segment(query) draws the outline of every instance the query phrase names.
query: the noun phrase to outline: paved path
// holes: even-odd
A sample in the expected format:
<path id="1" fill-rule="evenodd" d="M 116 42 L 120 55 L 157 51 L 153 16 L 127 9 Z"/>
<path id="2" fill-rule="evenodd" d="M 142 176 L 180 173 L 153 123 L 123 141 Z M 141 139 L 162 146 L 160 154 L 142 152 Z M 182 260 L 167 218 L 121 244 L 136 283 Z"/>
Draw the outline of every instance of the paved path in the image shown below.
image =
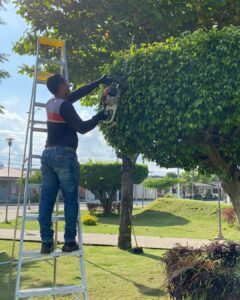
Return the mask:
<path id="1" fill-rule="evenodd" d="M 165 238 L 145 236 L 137 236 L 138 245 L 145 248 L 162 249 L 169 249 L 173 248 L 177 244 L 183 245 L 188 245 L 194 247 L 198 247 L 204 244 L 208 244 L 212 241 L 208 240 L 197 239 L 183 238 Z M 117 246 L 117 240 L 118 236 L 115 234 L 107 234 L 87 233 L 83 233 L 83 240 L 85 245 L 92 245 L 113 246 Z M 39 231 L 33 230 L 26 230 L 25 237 L 25 241 L 40 241 Z M 11 229 L 0 229 L 0 240 L 12 240 L 14 231 Z M 58 238 L 60 242 L 63 242 L 63 232 L 59 232 L 59 238 Z M 18 240 L 20 235 L 20 231 L 18 231 L 17 234 Z"/>

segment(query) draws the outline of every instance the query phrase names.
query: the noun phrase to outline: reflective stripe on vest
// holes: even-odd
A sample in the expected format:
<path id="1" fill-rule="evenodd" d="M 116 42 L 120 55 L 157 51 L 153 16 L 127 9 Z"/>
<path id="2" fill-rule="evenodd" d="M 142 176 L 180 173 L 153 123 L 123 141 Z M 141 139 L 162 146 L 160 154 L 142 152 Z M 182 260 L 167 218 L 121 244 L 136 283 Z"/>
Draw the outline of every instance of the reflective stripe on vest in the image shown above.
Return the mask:
<path id="1" fill-rule="evenodd" d="M 60 108 L 61 104 L 66 100 L 62 99 L 58 99 L 54 98 L 50 100 L 49 100 L 46 105 L 47 116 L 47 120 L 48 122 L 59 123 L 66 123 L 62 116 L 61 116 L 60 112 Z"/>

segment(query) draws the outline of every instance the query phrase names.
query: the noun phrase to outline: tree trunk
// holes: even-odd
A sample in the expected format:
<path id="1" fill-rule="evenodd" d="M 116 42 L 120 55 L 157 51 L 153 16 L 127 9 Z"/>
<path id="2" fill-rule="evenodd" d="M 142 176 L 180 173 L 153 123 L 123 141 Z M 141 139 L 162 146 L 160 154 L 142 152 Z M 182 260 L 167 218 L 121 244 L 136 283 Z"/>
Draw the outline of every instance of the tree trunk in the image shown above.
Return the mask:
<path id="1" fill-rule="evenodd" d="M 240 225 L 240 182 L 239 178 L 238 180 L 234 179 L 236 180 L 225 180 L 222 182 L 222 186 L 224 190 L 224 192 L 228 194 L 230 198 L 236 215 L 238 224 Z"/>
<path id="2" fill-rule="evenodd" d="M 118 247 L 121 249 L 128 250 L 126 249 L 131 249 L 131 225 L 132 227 L 131 220 L 129 215 L 129 211 L 131 215 L 132 214 L 133 204 L 133 173 L 138 155 L 137 154 L 132 157 L 128 157 L 124 156 L 122 158 L 122 190 L 121 205 L 120 222 L 118 242 Z"/>

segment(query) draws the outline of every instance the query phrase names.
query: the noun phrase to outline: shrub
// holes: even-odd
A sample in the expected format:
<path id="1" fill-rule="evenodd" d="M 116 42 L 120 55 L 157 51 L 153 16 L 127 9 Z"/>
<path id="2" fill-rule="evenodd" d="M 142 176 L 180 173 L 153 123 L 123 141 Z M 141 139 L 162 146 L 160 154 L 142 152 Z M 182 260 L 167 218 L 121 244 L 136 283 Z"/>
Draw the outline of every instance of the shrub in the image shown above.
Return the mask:
<path id="1" fill-rule="evenodd" d="M 240 245 L 236 243 L 230 242 L 222 244 L 218 242 L 215 242 L 210 245 L 198 249 L 194 249 L 190 247 L 184 247 L 178 246 L 166 252 L 164 259 L 164 263 L 166 264 L 167 282 L 168 289 L 171 299 L 181 300 L 186 299 L 197 300 L 195 299 L 208 300 L 235 300 L 239 299 L 240 289 L 240 278 L 238 272 L 238 262 L 240 255 Z"/>
<path id="2" fill-rule="evenodd" d="M 224 219 L 227 221 L 228 225 L 234 226 L 233 225 L 235 224 L 236 220 L 235 212 L 234 212 L 233 208 L 225 208 L 223 212 Z"/>
<path id="3" fill-rule="evenodd" d="M 87 203 L 87 207 L 90 214 L 94 214 L 95 213 L 97 209 L 102 208 L 102 205 L 97 203 Z"/>
<path id="4" fill-rule="evenodd" d="M 84 225 L 93 226 L 97 225 L 97 221 L 98 221 L 97 217 L 88 213 L 89 214 L 84 215 L 82 218 L 82 222 Z"/>

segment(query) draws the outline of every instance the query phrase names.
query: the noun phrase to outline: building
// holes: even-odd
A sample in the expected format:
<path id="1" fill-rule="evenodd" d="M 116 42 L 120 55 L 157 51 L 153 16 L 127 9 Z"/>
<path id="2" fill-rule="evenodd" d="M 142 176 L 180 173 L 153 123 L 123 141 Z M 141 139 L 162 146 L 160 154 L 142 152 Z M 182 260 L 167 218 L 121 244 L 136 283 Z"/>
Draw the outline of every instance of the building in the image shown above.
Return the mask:
<path id="1" fill-rule="evenodd" d="M 9 178 L 10 182 L 9 191 L 9 203 L 16 203 L 18 195 L 18 181 L 21 177 L 21 171 L 20 169 L 10 168 Z M 4 167 L 0 168 L 0 203 L 5 203 L 6 201 L 8 185 L 8 168 Z"/>

